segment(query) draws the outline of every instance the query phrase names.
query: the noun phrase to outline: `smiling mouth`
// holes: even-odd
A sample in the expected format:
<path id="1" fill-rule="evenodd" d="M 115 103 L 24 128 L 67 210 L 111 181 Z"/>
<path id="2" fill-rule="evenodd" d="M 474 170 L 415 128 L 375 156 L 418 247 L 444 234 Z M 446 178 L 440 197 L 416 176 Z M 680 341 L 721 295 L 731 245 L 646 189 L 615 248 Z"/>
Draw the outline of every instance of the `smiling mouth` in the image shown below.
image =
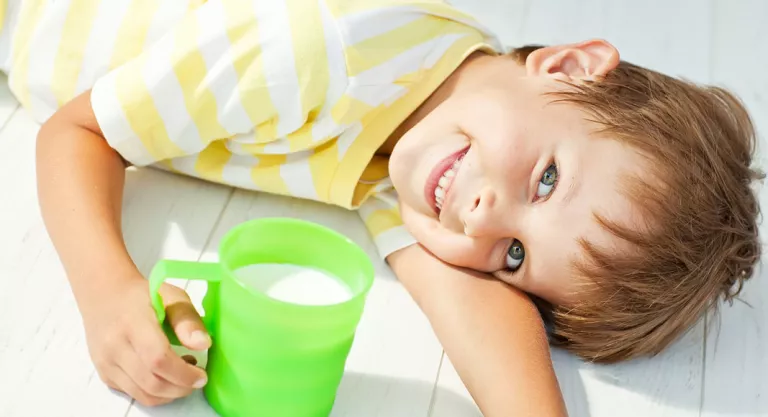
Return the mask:
<path id="1" fill-rule="evenodd" d="M 456 175 L 467 152 L 469 147 L 467 147 L 447 157 L 437 164 L 430 175 L 425 188 L 425 196 L 429 204 L 437 214 L 440 214 Z"/>

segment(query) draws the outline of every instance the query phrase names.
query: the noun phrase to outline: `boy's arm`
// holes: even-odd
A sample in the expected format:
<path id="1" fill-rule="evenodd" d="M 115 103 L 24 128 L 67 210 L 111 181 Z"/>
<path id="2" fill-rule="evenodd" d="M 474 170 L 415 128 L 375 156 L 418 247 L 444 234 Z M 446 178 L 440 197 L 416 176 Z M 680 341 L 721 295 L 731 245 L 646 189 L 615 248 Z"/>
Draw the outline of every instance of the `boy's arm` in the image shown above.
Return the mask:
<path id="1" fill-rule="evenodd" d="M 120 229 L 122 197 L 125 171 L 125 165 L 121 158 L 106 142 L 90 107 L 90 93 L 86 92 L 65 106 L 51 117 L 39 130 L 37 144 L 37 182 L 41 212 L 48 231 L 73 287 L 76 296 L 89 292 L 99 292 L 98 286 L 110 285 L 122 280 L 141 277 L 132 262 L 125 247 Z M 98 280 L 90 281 L 87 276 L 102 275 Z"/>
<path id="2" fill-rule="evenodd" d="M 63 264 L 83 318 L 90 354 L 100 376 L 109 386 L 125 392 L 145 405 L 161 404 L 186 395 L 205 382 L 205 371 L 187 363 L 173 352 L 157 321 L 150 303 L 148 286 L 131 259 L 123 242 L 121 228 L 121 208 L 125 166 L 121 158 L 104 139 L 90 104 L 90 93 L 86 92 L 63 107 L 41 127 L 37 140 L 37 178 L 40 207 L 47 230 Z M 193 332 L 205 330 L 196 312 L 183 291 L 169 285 L 160 290 L 168 308 L 168 317 L 179 339 L 190 349 L 206 349 L 210 343 L 203 333 L 196 337 Z"/>
<path id="3" fill-rule="evenodd" d="M 419 245 L 415 244 L 391 254 L 387 260 L 400 280 L 426 315 L 449 357 L 483 413 L 487 417 L 527 416 L 544 417 L 563 417 L 567 414 L 552 365 L 545 330 L 535 306 L 523 293 L 487 275 L 452 267 L 437 259 Z"/>

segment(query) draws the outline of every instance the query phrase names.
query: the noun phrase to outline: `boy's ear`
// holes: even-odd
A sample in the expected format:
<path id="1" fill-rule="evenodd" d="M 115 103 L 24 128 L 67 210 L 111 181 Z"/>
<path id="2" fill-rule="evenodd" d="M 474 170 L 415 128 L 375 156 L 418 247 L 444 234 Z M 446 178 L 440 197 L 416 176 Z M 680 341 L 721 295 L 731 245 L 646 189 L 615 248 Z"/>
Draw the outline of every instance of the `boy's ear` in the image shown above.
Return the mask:
<path id="1" fill-rule="evenodd" d="M 592 80 L 605 75 L 619 64 L 619 54 L 617 49 L 605 40 L 595 39 L 578 43 L 545 47 L 534 51 L 528 57 L 526 61 L 526 70 L 528 76 L 553 76 L 570 81 L 585 80 Z"/>

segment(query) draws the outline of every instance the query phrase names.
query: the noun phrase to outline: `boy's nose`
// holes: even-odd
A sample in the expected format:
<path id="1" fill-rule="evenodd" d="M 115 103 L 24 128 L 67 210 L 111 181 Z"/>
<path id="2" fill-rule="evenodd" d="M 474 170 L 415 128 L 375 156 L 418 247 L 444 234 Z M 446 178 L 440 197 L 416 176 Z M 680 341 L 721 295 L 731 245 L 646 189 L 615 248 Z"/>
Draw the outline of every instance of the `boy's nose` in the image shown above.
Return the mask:
<path id="1" fill-rule="evenodd" d="M 501 220 L 498 218 L 496 205 L 497 199 L 494 193 L 489 190 L 476 194 L 469 208 L 462 217 L 465 235 L 476 238 L 481 237 L 485 237 L 500 233 L 502 227 Z"/>

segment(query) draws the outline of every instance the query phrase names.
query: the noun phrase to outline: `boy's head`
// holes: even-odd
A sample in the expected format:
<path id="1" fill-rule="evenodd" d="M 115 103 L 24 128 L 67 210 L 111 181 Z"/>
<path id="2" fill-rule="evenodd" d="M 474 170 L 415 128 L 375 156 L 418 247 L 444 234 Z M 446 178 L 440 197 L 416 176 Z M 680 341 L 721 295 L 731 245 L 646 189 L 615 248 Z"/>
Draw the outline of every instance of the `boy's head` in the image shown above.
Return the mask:
<path id="1" fill-rule="evenodd" d="M 595 40 L 577 44 L 517 49 L 507 56 L 474 56 L 441 87 L 425 117 L 403 135 L 390 157 L 390 174 L 402 200 L 402 216 L 409 230 L 426 248 L 448 263 L 487 272 L 543 300 L 545 316 L 553 322 L 553 340 L 588 360 L 611 362 L 659 352 L 716 304 L 721 295 L 730 300 L 750 276 L 760 253 L 756 218 L 760 209 L 750 183 L 761 175 L 750 168 L 755 145 L 754 129 L 744 108 L 734 96 L 720 88 L 699 86 L 621 61 L 615 48 L 605 41 Z"/>

